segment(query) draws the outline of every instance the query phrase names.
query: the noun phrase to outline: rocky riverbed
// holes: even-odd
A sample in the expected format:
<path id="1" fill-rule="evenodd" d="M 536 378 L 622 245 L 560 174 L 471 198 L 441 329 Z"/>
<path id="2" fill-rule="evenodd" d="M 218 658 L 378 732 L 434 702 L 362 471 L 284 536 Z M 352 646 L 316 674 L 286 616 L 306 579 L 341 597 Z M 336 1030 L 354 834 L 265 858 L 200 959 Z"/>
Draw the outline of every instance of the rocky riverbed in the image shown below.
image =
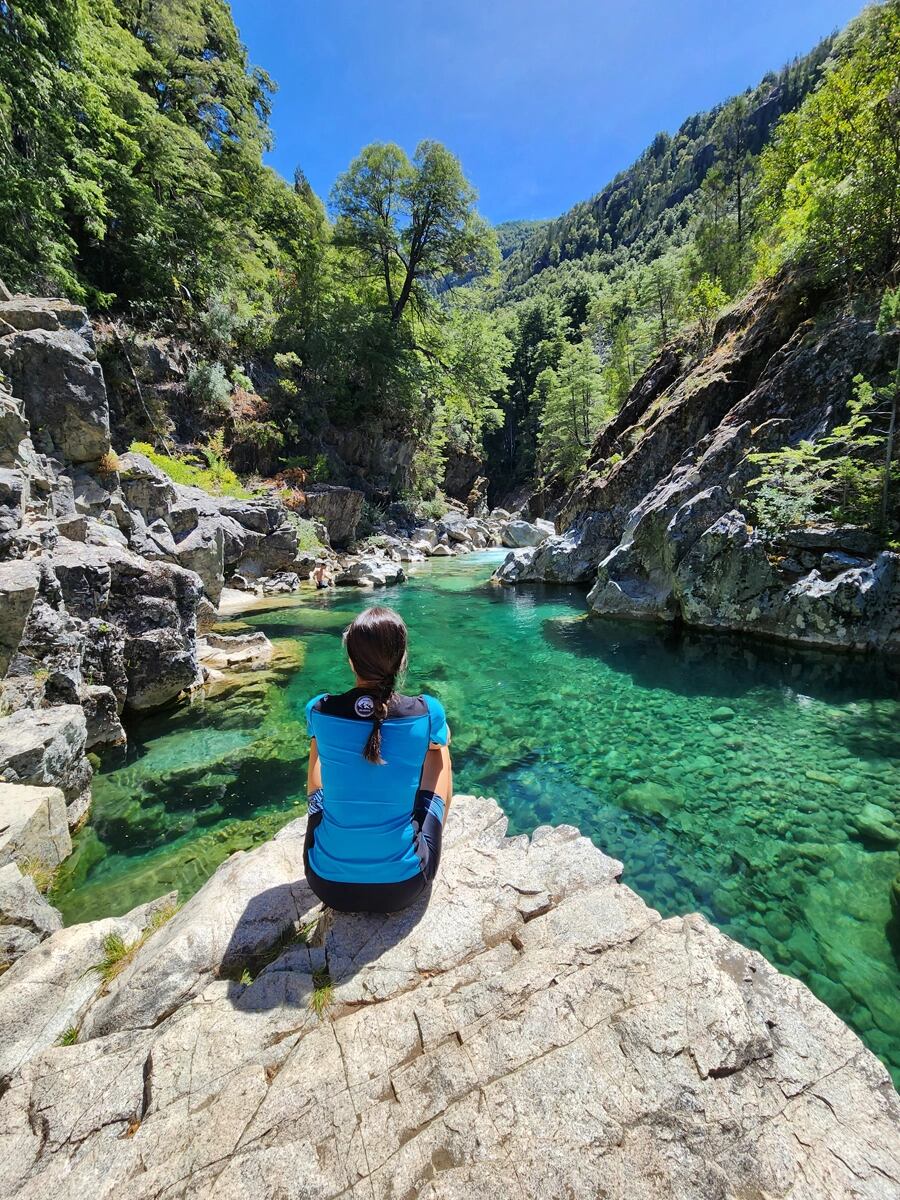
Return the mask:
<path id="1" fill-rule="evenodd" d="M 179 484 L 143 453 L 114 451 L 108 397 L 86 310 L 63 300 L 0 296 L 0 792 L 9 820 L 0 833 L 0 863 L 21 862 L 51 869 L 70 851 L 65 838 L 44 839 L 37 851 L 26 830 L 47 817 L 62 795 L 68 829 L 74 833 L 90 815 L 93 753 L 125 745 L 124 712 L 152 712 L 200 690 L 233 685 L 238 674 L 269 669 L 274 651 L 264 634 L 230 635 L 214 628 L 224 595 L 228 612 L 258 597 L 291 593 L 309 579 L 317 558 L 326 560 L 334 585 L 370 588 L 401 582 L 410 564 L 499 544 L 509 514 L 474 516 L 455 508 L 437 520 L 419 520 L 401 505 L 377 534 L 357 539 L 364 494 L 346 486 L 314 485 L 305 495 L 303 513 L 322 538 L 315 550 L 301 550 L 298 517 L 270 492 L 242 500 Z M 0 963 L 9 964 L 33 931 L 22 925 L 23 934 L 7 938 Z M 35 815 L 35 788 L 48 789 Z"/>
<path id="2" fill-rule="evenodd" d="M 718 1196 L 894 1199 L 900 1188 L 900 1102 L 882 1065 L 810 992 L 694 915 L 664 920 L 619 880 L 622 868 L 567 825 L 507 839 L 505 819 L 494 801 L 459 796 L 450 811 L 443 863 L 429 903 L 391 917 L 324 915 L 302 879 L 303 817 L 251 853 L 238 853 L 178 912 L 167 898 L 122 917 L 54 931 L 0 979 L 2 1189 L 18 1197 L 204 1196 L 469 1198 L 475 1196 L 648 1198 Z"/>

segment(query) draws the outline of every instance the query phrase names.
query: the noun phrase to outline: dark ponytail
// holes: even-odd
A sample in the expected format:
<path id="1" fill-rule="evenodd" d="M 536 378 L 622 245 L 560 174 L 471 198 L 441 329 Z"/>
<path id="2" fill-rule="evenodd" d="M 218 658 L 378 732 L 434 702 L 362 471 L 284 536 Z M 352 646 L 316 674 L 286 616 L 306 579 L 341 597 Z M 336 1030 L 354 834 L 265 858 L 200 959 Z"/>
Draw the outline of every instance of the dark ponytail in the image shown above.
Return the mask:
<path id="1" fill-rule="evenodd" d="M 401 618 L 392 610 L 379 606 L 374 606 L 361 612 L 344 632 L 344 645 L 356 675 L 370 687 L 375 704 L 372 729 L 363 752 L 366 760 L 381 765 L 381 726 L 387 718 L 390 700 L 394 693 L 398 676 L 405 667 L 407 654 L 407 629 Z"/>

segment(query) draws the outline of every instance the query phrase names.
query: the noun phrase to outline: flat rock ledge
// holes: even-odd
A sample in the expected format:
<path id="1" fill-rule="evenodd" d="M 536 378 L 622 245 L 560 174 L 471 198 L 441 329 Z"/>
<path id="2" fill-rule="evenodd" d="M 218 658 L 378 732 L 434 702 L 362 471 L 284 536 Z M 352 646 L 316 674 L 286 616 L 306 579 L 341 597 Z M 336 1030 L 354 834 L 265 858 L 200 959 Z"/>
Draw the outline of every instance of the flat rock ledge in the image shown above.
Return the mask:
<path id="1" fill-rule="evenodd" d="M 155 932 L 145 908 L 122 918 L 57 931 L 0 977 L 0 1041 L 4 1080 L 0 1111 L 0 1194 L 25 1200 L 183 1197 L 381 1200 L 499 1200 L 505 1198 L 850 1198 L 895 1200 L 900 1192 L 900 1101 L 883 1066 L 811 992 L 695 915 L 664 920 L 618 879 L 623 869 L 570 826 L 542 827 L 531 836 L 506 837 L 506 819 L 492 800 L 457 796 L 450 815 L 441 871 L 429 903 L 390 917 L 323 913 L 302 878 L 303 818 L 261 847 L 231 856 L 193 899 Z M 125 969 L 105 987 L 91 970 L 103 935 L 114 927 L 127 940 L 151 929 Z M 79 1030 L 75 1045 L 53 1045 L 62 1028 Z"/>

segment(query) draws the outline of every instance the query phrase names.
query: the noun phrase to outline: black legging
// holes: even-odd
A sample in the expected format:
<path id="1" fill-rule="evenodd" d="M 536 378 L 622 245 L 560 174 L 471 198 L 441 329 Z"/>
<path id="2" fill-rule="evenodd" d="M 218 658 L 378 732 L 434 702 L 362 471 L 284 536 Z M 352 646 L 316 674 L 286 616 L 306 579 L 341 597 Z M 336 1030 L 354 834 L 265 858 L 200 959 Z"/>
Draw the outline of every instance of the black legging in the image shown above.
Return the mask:
<path id="1" fill-rule="evenodd" d="M 433 807 L 435 800 L 442 801 L 436 793 L 420 788 L 416 795 L 412 816 L 416 852 L 420 863 L 420 872 L 410 879 L 388 883 L 356 883 L 327 880 L 318 875 L 310 866 L 309 853 L 315 841 L 315 831 L 322 819 L 321 790 L 311 796 L 304 851 L 305 877 L 312 890 L 327 907 L 339 912 L 364 912 L 387 913 L 399 911 L 411 905 L 431 885 L 439 866 L 443 825 Z"/>

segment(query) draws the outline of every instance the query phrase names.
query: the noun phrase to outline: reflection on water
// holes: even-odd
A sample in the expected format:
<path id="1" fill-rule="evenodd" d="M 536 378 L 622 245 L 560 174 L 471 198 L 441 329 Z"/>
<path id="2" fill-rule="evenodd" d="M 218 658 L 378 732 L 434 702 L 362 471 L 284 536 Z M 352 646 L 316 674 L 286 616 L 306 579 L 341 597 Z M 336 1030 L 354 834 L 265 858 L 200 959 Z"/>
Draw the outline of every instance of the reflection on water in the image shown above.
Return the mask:
<path id="1" fill-rule="evenodd" d="M 407 691 L 435 691 L 450 713 L 458 788 L 497 796 L 517 833 L 547 822 L 571 822 L 626 864 L 625 879 L 665 915 L 697 909 L 812 987 L 896 1070 L 900 1070 L 900 973 L 892 946 L 890 886 L 900 867 L 897 850 L 860 832 L 858 819 L 873 804 L 896 823 L 900 752 L 900 697 L 896 669 L 878 660 L 801 652 L 782 646 L 583 618 L 584 592 L 562 589 L 499 590 L 485 583 L 497 554 L 430 563 L 407 585 L 374 595 L 353 590 L 305 595 L 301 603 L 246 615 L 246 624 L 303 646 L 304 667 L 273 681 L 133 726 L 127 763 L 109 768 L 97 781 L 95 817 L 65 869 L 58 899 L 69 921 L 117 912 L 173 886 L 189 895 L 232 850 L 253 846 L 303 809 L 307 742 L 301 709 L 311 694 L 348 685 L 339 633 L 362 604 L 387 601 L 402 613 L 411 629 L 412 659 Z"/>

